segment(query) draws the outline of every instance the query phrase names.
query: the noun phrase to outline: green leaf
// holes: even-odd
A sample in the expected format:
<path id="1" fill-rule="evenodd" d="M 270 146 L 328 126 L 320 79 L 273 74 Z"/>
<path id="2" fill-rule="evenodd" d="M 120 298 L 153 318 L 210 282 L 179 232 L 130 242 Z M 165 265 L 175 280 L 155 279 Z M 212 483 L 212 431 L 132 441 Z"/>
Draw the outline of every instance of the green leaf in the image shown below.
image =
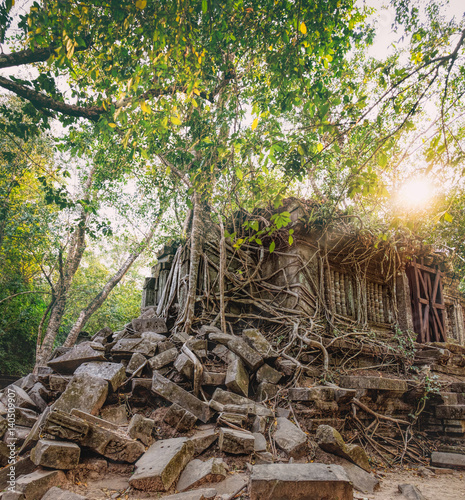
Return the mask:
<path id="1" fill-rule="evenodd" d="M 445 212 L 444 215 L 444 220 L 447 222 L 452 223 L 453 219 L 453 216 L 447 212 Z"/>
<path id="2" fill-rule="evenodd" d="M 255 118 L 251 126 L 251 129 L 254 130 L 257 128 L 259 119 L 258 117 L 256 118 Z"/>
<path id="3" fill-rule="evenodd" d="M 388 162 L 387 156 L 385 153 L 381 153 L 378 158 L 378 162 L 379 166 L 384 167 L 387 165 L 387 160 Z"/>
<path id="4" fill-rule="evenodd" d="M 243 172 L 238 168 L 236 168 L 235 171 L 237 177 L 241 182 L 243 179 Z"/>
<path id="5" fill-rule="evenodd" d="M 136 8 L 138 8 L 140 10 L 146 9 L 145 8 L 147 4 L 147 0 L 137 0 L 136 3 Z"/>
<path id="6" fill-rule="evenodd" d="M 275 251 L 275 243 L 274 241 L 272 242 L 271 243 L 269 247 L 269 250 L 270 254 L 273 253 L 274 249 Z"/>
<path id="7" fill-rule="evenodd" d="M 182 122 L 178 116 L 173 115 L 172 117 L 171 115 L 171 121 L 174 125 L 178 125 L 178 126 L 182 124 Z"/>
<path id="8" fill-rule="evenodd" d="M 208 9 L 208 5 L 207 0 L 202 0 L 202 11 L 205 15 L 206 14 Z"/>
<path id="9" fill-rule="evenodd" d="M 294 240 L 293 236 L 289 235 L 288 242 L 289 240 L 289 245 L 292 245 L 294 241 Z"/>

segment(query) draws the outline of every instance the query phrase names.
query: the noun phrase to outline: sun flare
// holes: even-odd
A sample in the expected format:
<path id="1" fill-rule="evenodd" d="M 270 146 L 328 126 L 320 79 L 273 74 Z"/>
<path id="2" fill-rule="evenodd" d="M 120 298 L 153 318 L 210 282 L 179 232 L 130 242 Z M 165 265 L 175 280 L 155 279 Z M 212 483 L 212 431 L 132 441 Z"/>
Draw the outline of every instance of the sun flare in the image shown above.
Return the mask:
<path id="1" fill-rule="evenodd" d="M 409 181 L 402 185 L 398 193 L 398 203 L 407 208 L 416 209 L 425 208 L 425 205 L 433 198 L 433 187 L 429 180 L 417 178 Z"/>

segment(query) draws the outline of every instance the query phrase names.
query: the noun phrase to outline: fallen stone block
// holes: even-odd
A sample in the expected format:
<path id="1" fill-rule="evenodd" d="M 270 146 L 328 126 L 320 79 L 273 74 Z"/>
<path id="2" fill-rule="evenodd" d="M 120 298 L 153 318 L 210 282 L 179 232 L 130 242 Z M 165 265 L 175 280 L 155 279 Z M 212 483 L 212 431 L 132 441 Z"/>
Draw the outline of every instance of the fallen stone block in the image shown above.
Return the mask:
<path id="1" fill-rule="evenodd" d="M 163 500 L 214 500 L 217 496 L 217 490 L 213 488 L 206 488 L 200 489 L 195 490 L 176 494 L 163 497 Z"/>
<path id="2" fill-rule="evenodd" d="M 142 354 L 138 353 L 134 353 L 131 358 L 126 368 L 126 373 L 132 375 L 135 373 L 137 374 L 143 367 L 146 363 L 146 359 Z"/>
<path id="3" fill-rule="evenodd" d="M 108 385 L 107 381 L 101 378 L 90 375 L 86 373 L 81 373 L 74 376 L 61 396 L 52 406 L 53 410 L 58 410 L 70 413 L 74 408 L 79 409 L 91 414 L 96 415 L 104 403 L 108 394 Z"/>
<path id="4" fill-rule="evenodd" d="M 32 428 L 17 425 L 12 428 L 7 430 L 3 439 L 5 443 L 10 444 L 14 443 L 17 447 L 23 444 L 27 438 Z"/>
<path id="5" fill-rule="evenodd" d="M 431 465 L 437 467 L 442 467 L 456 469 L 465 469 L 465 454 L 452 453 L 440 452 L 433 452 L 431 456 Z"/>
<path id="6" fill-rule="evenodd" d="M 398 488 L 399 491 L 406 500 L 426 500 L 426 499 L 422 494 L 419 489 L 414 486 L 415 485 L 407 484 L 400 484 L 399 483 Z"/>
<path id="7" fill-rule="evenodd" d="M 334 401 L 336 398 L 336 392 L 334 388 L 326 386 L 313 386 L 315 387 L 295 388 L 290 388 L 288 393 L 290 401 L 299 401 L 303 402 L 320 400 L 323 401 Z"/>
<path id="8" fill-rule="evenodd" d="M 406 393 L 408 389 L 408 386 L 405 380 L 384 377 L 366 376 L 361 377 L 357 376 L 341 376 L 340 383 L 341 387 L 353 389 L 364 389 L 384 391 L 390 391 Z"/>
<path id="9" fill-rule="evenodd" d="M 90 340 L 93 342 L 98 342 L 104 345 L 108 342 L 110 338 L 113 333 L 112 329 L 109 327 L 104 327 L 96 333 L 96 334 L 92 336 Z"/>
<path id="10" fill-rule="evenodd" d="M 15 464 L 10 464 L 1 469 L 0 470 L 0 492 L 10 486 L 11 486 L 11 478 L 19 478 L 19 477 L 30 473 L 34 471 L 37 467 L 30 459 L 29 457 L 18 457 Z"/>
<path id="11" fill-rule="evenodd" d="M 15 425 L 23 426 L 32 428 L 37 420 L 39 415 L 39 414 L 32 410 L 23 408 L 15 408 Z M 2 437 L 3 423 L 2 418 L 0 418 L 0 437 Z M 6 424 L 6 419 L 5 422 Z M 6 430 L 6 425 L 5 428 Z"/>
<path id="12" fill-rule="evenodd" d="M 226 391 L 220 388 L 217 388 L 212 396 L 212 400 L 223 405 L 232 405 L 243 406 L 247 407 L 248 414 L 256 415 L 266 417 L 272 417 L 274 413 L 270 409 L 263 405 L 258 404 L 250 399 L 240 395 Z"/>
<path id="13" fill-rule="evenodd" d="M 169 364 L 174 362 L 178 356 L 178 350 L 174 347 L 166 350 L 151 358 L 148 363 L 152 370 L 158 370 Z"/>
<path id="14" fill-rule="evenodd" d="M 228 389 L 236 393 L 248 397 L 249 378 L 248 374 L 241 360 L 240 359 L 236 359 L 229 364 L 226 374 L 225 383 Z"/>
<path id="15" fill-rule="evenodd" d="M 277 384 L 282 378 L 282 374 L 269 365 L 265 363 L 258 370 L 256 374 L 256 378 L 257 382 L 261 383 L 262 382 L 266 382 L 272 384 Z"/>
<path id="16" fill-rule="evenodd" d="M 145 491 L 167 491 L 176 480 L 189 461 L 192 459 L 194 448 L 193 444 L 186 438 L 173 438 L 175 439 L 160 440 L 153 444 L 138 461 L 136 465 L 135 471 L 129 482 L 133 488 Z"/>
<path id="17" fill-rule="evenodd" d="M 265 401 L 272 398 L 276 396 L 279 391 L 280 387 L 278 385 L 266 382 L 262 382 L 257 386 L 256 399 L 259 402 Z"/>
<path id="18" fill-rule="evenodd" d="M 277 357 L 277 355 L 269 341 L 262 335 L 258 329 L 247 329 L 242 331 L 243 339 L 265 359 L 273 358 Z"/>
<path id="19" fill-rule="evenodd" d="M 141 334 L 141 338 L 149 341 L 149 342 L 157 344 L 157 348 L 159 343 L 166 341 L 166 336 L 153 332 L 144 332 Z"/>
<path id="20" fill-rule="evenodd" d="M 207 357 L 208 349 L 208 343 L 206 339 L 194 338 L 190 338 L 186 343 L 186 347 L 188 347 L 197 357 L 201 359 L 205 359 Z"/>
<path id="21" fill-rule="evenodd" d="M 186 432 L 192 429 L 197 421 L 197 417 L 187 410 L 175 403 L 173 403 L 168 410 L 164 418 L 165 422 L 172 427 L 181 432 Z"/>
<path id="22" fill-rule="evenodd" d="M 169 333 L 165 322 L 162 318 L 152 317 L 154 318 L 137 318 L 132 320 L 132 327 L 135 332 L 143 333 L 144 332 L 153 332 L 159 334 L 164 334 Z"/>
<path id="23" fill-rule="evenodd" d="M 100 413 L 101 417 L 105 420 L 115 425 L 119 426 L 123 426 L 128 425 L 129 420 L 128 419 L 127 409 L 125 405 L 119 405 L 121 406 L 103 408 Z"/>
<path id="24" fill-rule="evenodd" d="M 4 404 L 7 409 L 9 405 L 13 405 L 15 407 L 26 408 L 34 410 L 38 410 L 37 406 L 34 402 L 24 390 L 18 386 L 14 385 L 10 385 L 4 389 L 3 395 L 1 396 L 0 401 Z"/>
<path id="25" fill-rule="evenodd" d="M 154 356 L 157 348 L 157 344 L 150 341 L 146 339 L 138 338 L 132 339 L 134 338 L 126 339 L 127 338 L 119 340 L 111 349 L 111 352 L 113 356 L 120 358 L 129 358 L 135 353 L 139 353 L 145 356 L 150 357 Z"/>
<path id="26" fill-rule="evenodd" d="M 181 474 L 176 487 L 178 491 L 182 492 L 194 488 L 196 488 L 206 483 L 218 482 L 224 480 L 227 474 L 228 468 L 222 459 L 216 458 L 212 458 L 204 462 L 195 458 L 190 463 L 189 462 Z"/>
<path id="27" fill-rule="evenodd" d="M 342 467 L 335 465 L 327 465 L 315 463 L 307 464 L 279 464 L 257 465 L 253 467 L 250 482 L 249 494 L 251 500 L 277 499 L 296 500 L 321 500 L 326 499 L 353 500 L 353 488 Z"/>
<path id="28" fill-rule="evenodd" d="M 78 442 L 86 436 L 89 430 L 89 424 L 84 420 L 77 416 L 56 410 L 51 412 L 43 420 L 42 418 L 38 421 L 39 425 L 42 429 L 44 434 L 54 436 L 64 440 L 76 441 Z"/>
<path id="29" fill-rule="evenodd" d="M 36 445 L 31 451 L 31 459 L 36 465 L 55 469 L 66 470 L 72 469 L 78 465 L 80 457 L 80 447 L 74 443 L 44 439 L 40 439 Z"/>
<path id="30" fill-rule="evenodd" d="M 226 377 L 226 373 L 205 371 L 202 373 L 201 384 L 201 385 L 208 386 L 213 386 L 217 387 L 218 386 L 225 385 Z"/>
<path id="31" fill-rule="evenodd" d="M 0 441 L 0 467 L 5 467 L 3 466 L 9 465 L 8 464 L 10 457 L 10 449 L 6 443 L 2 441 Z"/>
<path id="32" fill-rule="evenodd" d="M 135 414 L 132 418 L 129 424 L 128 429 L 128 434 L 132 439 L 138 439 L 147 446 L 149 446 L 153 443 L 154 439 L 152 435 L 155 425 L 154 419 L 145 418 L 139 414 Z"/>
<path id="33" fill-rule="evenodd" d="M 85 374 L 99 378 L 100 378 L 109 382 L 114 392 L 126 381 L 125 367 L 120 363 L 102 362 L 90 362 L 88 363 L 84 363 L 75 371 L 75 375 L 81 374 Z"/>
<path id="34" fill-rule="evenodd" d="M 211 417 L 211 412 L 209 406 L 194 396 L 177 385 L 156 372 L 154 372 L 152 382 L 152 391 L 169 401 L 177 404 L 191 413 L 205 424 Z"/>
<path id="35" fill-rule="evenodd" d="M 222 423 L 223 423 L 227 422 L 239 427 L 245 428 L 248 420 L 247 416 L 235 413 L 222 412 L 219 417 L 218 421 Z"/>
<path id="36" fill-rule="evenodd" d="M 67 374 L 71 374 L 82 364 L 86 362 L 97 361 L 105 361 L 104 352 L 95 349 L 91 346 L 92 342 L 84 342 L 74 347 L 64 354 L 48 362 L 47 365 L 54 370 L 60 373 Z"/>
<path id="37" fill-rule="evenodd" d="M 68 384 L 72 377 L 70 376 L 66 376 L 58 374 L 51 374 L 49 378 L 49 385 L 51 390 L 55 392 L 58 392 L 63 393 L 66 388 Z"/>
<path id="38" fill-rule="evenodd" d="M 363 449 L 357 445 L 347 445 L 338 431 L 332 427 L 327 425 L 320 425 L 317 430 L 315 439 L 321 449 L 329 453 L 332 453 L 345 459 L 349 460 L 368 472 L 370 472 L 370 467 L 368 457 Z"/>
<path id="39" fill-rule="evenodd" d="M 254 447 L 254 451 L 257 452 L 266 452 L 267 450 L 267 442 L 265 437 L 262 433 L 258 432 L 253 432 L 253 435 L 255 439 Z"/>
<path id="40" fill-rule="evenodd" d="M 247 431 L 241 431 L 223 427 L 219 430 L 219 449 L 224 452 L 234 454 L 248 454 L 253 453 L 255 444 L 255 439 L 252 433 Z"/>
<path id="41" fill-rule="evenodd" d="M 50 489 L 47 492 L 42 498 L 41 500 L 87 500 L 87 497 L 80 495 L 74 493 L 68 490 L 64 490 L 55 486 Z"/>
<path id="42" fill-rule="evenodd" d="M 290 360 L 280 357 L 275 361 L 275 365 L 276 369 L 283 373 L 286 377 L 292 377 L 295 372 L 297 368 L 297 364 Z"/>
<path id="43" fill-rule="evenodd" d="M 238 337 L 234 337 L 227 342 L 227 347 L 243 361 L 247 368 L 254 372 L 264 363 L 263 357 L 254 349 L 249 346 L 244 340 Z"/>
<path id="44" fill-rule="evenodd" d="M 185 353 L 181 352 L 177 358 L 174 363 L 174 368 L 180 373 L 188 380 L 192 380 L 194 375 L 194 363 Z"/>
<path id="45" fill-rule="evenodd" d="M 444 419 L 457 420 L 465 420 L 465 404 L 463 405 L 440 405 L 435 407 L 435 412 L 436 418 Z"/>
<path id="46" fill-rule="evenodd" d="M 27 392 L 36 384 L 38 380 L 37 376 L 31 373 L 29 373 L 29 374 L 13 382 L 13 385 L 15 385 L 21 388 L 25 391 Z"/>
<path id="47" fill-rule="evenodd" d="M 289 420 L 283 417 L 278 417 L 276 420 L 276 429 L 274 433 L 273 438 L 279 448 L 286 452 L 290 456 L 294 458 L 299 458 L 305 455 L 308 450 L 307 447 L 307 435 Z"/>
<path id="48" fill-rule="evenodd" d="M 175 348 L 175 344 L 172 342 L 168 340 L 163 340 L 165 341 L 160 342 L 157 344 L 158 352 L 161 353 L 173 348 Z"/>
<path id="49" fill-rule="evenodd" d="M 264 417 L 260 417 L 256 416 L 254 419 L 252 426 L 252 432 L 255 433 L 263 433 L 265 432 L 266 424 L 266 418 Z"/>
<path id="50" fill-rule="evenodd" d="M 46 492 L 52 487 L 66 485 L 67 483 L 66 477 L 63 471 L 55 470 L 51 471 L 39 470 L 20 477 L 16 481 L 15 490 L 23 494 L 24 500 L 36 500 L 41 499 Z"/>
<path id="51" fill-rule="evenodd" d="M 218 439 L 218 435 L 214 427 L 209 429 L 201 430 L 197 431 L 190 439 L 194 447 L 194 457 L 200 454 L 208 448 Z"/>
<path id="52" fill-rule="evenodd" d="M 28 391 L 28 395 L 32 400 L 35 404 L 39 412 L 43 412 L 47 406 L 46 398 L 49 399 L 48 391 L 45 388 L 39 381 Z"/>
<path id="53" fill-rule="evenodd" d="M 226 364 L 228 364 L 234 360 L 235 358 L 236 360 L 236 355 L 225 346 L 225 345 L 220 344 L 216 346 L 215 347 L 211 352 Z"/>

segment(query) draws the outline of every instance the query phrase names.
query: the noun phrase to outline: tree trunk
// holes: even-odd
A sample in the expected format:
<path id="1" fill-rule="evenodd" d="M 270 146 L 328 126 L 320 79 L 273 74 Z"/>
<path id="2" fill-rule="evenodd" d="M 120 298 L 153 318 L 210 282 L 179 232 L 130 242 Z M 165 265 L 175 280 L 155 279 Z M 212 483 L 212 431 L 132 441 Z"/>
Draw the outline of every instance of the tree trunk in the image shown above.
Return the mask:
<path id="1" fill-rule="evenodd" d="M 148 233 L 144 239 L 138 246 L 137 250 L 131 253 L 119 269 L 109 280 L 102 289 L 93 299 L 84 310 L 81 311 L 77 320 L 69 333 L 64 345 L 65 347 L 69 347 L 73 346 L 80 332 L 92 315 L 94 313 L 99 309 L 115 286 L 120 282 L 135 261 L 141 254 L 150 242 L 161 219 L 161 215 L 160 214 L 152 225 Z"/>

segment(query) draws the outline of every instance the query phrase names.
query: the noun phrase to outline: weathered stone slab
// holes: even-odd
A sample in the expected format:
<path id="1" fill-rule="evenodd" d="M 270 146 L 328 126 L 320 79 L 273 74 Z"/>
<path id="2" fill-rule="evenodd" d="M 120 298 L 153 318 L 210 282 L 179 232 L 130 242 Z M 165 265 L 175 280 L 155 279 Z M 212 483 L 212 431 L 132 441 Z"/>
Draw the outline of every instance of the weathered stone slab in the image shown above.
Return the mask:
<path id="1" fill-rule="evenodd" d="M 39 415 L 34 411 L 29 409 L 23 408 L 15 408 L 15 425 L 23 426 L 32 428 L 37 420 Z M 7 421 L 0 416 L 0 438 L 2 437 L 7 425 Z"/>
<path id="2" fill-rule="evenodd" d="M 193 444 L 194 448 L 194 457 L 200 454 L 208 448 L 218 439 L 218 435 L 214 427 L 210 429 L 201 430 L 197 431 L 190 439 Z"/>
<path id="3" fill-rule="evenodd" d="M 121 363 L 101 362 L 87 362 L 89 363 L 84 363 L 75 371 L 75 375 L 84 373 L 108 381 L 115 392 L 126 380 L 125 369 Z"/>
<path id="4" fill-rule="evenodd" d="M 211 352 L 225 363 L 228 364 L 236 358 L 236 357 L 237 356 L 224 345 L 220 344 L 216 346 L 215 347 Z"/>
<path id="5" fill-rule="evenodd" d="M 147 446 L 149 446 L 153 443 L 154 439 L 152 435 L 154 429 L 155 423 L 153 419 L 145 418 L 139 414 L 135 414 L 132 418 L 129 424 L 128 429 L 128 435 L 134 439 L 138 439 Z"/>
<path id="6" fill-rule="evenodd" d="M 266 382 L 262 382 L 257 386 L 256 399 L 259 403 L 275 397 L 280 389 L 279 385 Z"/>
<path id="7" fill-rule="evenodd" d="M 327 401 L 334 401 L 336 398 L 336 392 L 334 388 L 325 386 L 313 386 L 315 387 L 295 388 L 290 388 L 288 393 L 290 401 L 314 401 L 318 400 Z"/>
<path id="8" fill-rule="evenodd" d="M 401 493 L 403 498 L 407 500 L 426 500 L 426 497 L 423 496 L 419 489 L 414 486 L 415 485 L 407 484 L 399 484 L 398 487 L 399 492 Z"/>
<path id="9" fill-rule="evenodd" d="M 161 375 L 157 372 L 154 372 L 152 382 L 152 391 L 158 394 L 170 402 L 175 403 L 187 410 L 204 423 L 208 422 L 211 416 L 211 412 L 208 405 Z"/>
<path id="10" fill-rule="evenodd" d="M 32 409 L 33 410 L 38 410 L 37 406 L 34 402 L 24 390 L 18 386 L 14 385 L 10 385 L 4 389 L 4 392 L 0 399 L 0 400 L 8 409 L 8 405 L 11 404 L 16 407 Z"/>
<path id="11" fill-rule="evenodd" d="M 97 425 L 105 429 L 119 433 L 121 431 L 117 425 L 105 420 L 105 419 L 95 416 L 91 414 L 78 409 L 73 409 L 71 413 L 73 417 L 77 417 L 83 420 L 92 425 Z"/>
<path id="12" fill-rule="evenodd" d="M 174 368 L 180 373 L 188 380 L 192 380 L 194 375 L 194 364 L 192 360 L 182 351 L 177 358 L 174 363 Z"/>
<path id="13" fill-rule="evenodd" d="M 127 425 L 129 421 L 128 418 L 127 409 L 125 405 L 121 405 L 116 407 L 107 407 L 102 409 L 100 413 L 101 417 L 105 420 L 113 424 L 118 426 L 122 426 Z"/>
<path id="14" fill-rule="evenodd" d="M 93 342 L 99 342 L 103 345 L 105 345 L 109 340 L 109 339 L 113 333 L 112 329 L 109 327 L 105 327 L 100 330 L 94 335 L 89 339 Z"/>
<path id="15" fill-rule="evenodd" d="M 15 385 L 21 388 L 25 391 L 27 392 L 36 384 L 38 380 L 37 376 L 31 373 L 13 382 L 13 385 Z"/>
<path id="16" fill-rule="evenodd" d="M 273 412 L 268 408 L 253 401 L 252 400 L 240 395 L 226 391 L 220 388 L 217 388 L 212 396 L 212 400 L 217 402 L 223 405 L 230 405 L 247 406 L 249 414 L 267 417 L 273 416 Z"/>
<path id="17" fill-rule="evenodd" d="M 255 438 L 251 432 L 235 430 L 230 428 L 222 427 L 219 432 L 219 449 L 227 453 L 236 454 L 246 454 L 253 453 L 254 449 Z"/>
<path id="18" fill-rule="evenodd" d="M 248 397 L 249 378 L 248 374 L 241 360 L 240 359 L 236 359 L 229 364 L 226 374 L 225 383 L 228 389 L 236 393 Z"/>
<path id="19" fill-rule="evenodd" d="M 53 470 L 54 471 L 39 470 L 23 476 L 19 477 L 16 481 L 15 489 L 24 495 L 24 500 L 36 500 L 41 499 L 46 492 L 52 487 L 66 485 L 67 483 L 66 477 L 63 471 Z"/>
<path id="20" fill-rule="evenodd" d="M 234 337 L 227 342 L 227 347 L 234 353 L 239 356 L 246 366 L 248 368 L 253 372 L 254 372 L 262 365 L 264 361 L 262 356 L 254 349 L 249 346 L 242 338 Z"/>
<path id="21" fill-rule="evenodd" d="M 353 488 L 342 467 L 335 465 L 327 465 L 315 463 L 307 464 L 277 464 L 257 465 L 253 467 L 250 482 L 249 494 L 251 500 L 262 500 L 266 499 L 275 500 L 320 500 L 324 499 L 353 500 Z"/>
<path id="22" fill-rule="evenodd" d="M 225 373 L 217 372 L 202 371 L 204 372 L 202 374 L 201 385 L 209 386 L 213 386 L 217 387 L 218 386 L 225 385 L 226 375 Z"/>
<path id="23" fill-rule="evenodd" d="M 275 367 L 287 377 L 291 377 L 295 372 L 297 368 L 297 365 L 292 361 L 281 357 L 277 359 L 275 363 Z"/>
<path id="24" fill-rule="evenodd" d="M 153 370 L 158 370 L 167 365 L 174 362 L 178 356 L 178 350 L 174 347 L 166 350 L 151 358 L 148 363 Z"/>
<path id="25" fill-rule="evenodd" d="M 189 461 L 192 459 L 194 448 L 193 444 L 186 438 L 173 438 L 175 439 L 161 440 L 153 444 L 139 460 L 136 464 L 135 472 L 129 482 L 132 487 L 140 490 L 149 491 L 167 491 L 176 480 Z"/>
<path id="26" fill-rule="evenodd" d="M 308 450 L 307 447 L 307 435 L 294 424 L 286 418 L 282 417 L 278 417 L 276 420 L 276 429 L 273 438 L 277 445 L 290 456 L 295 458 L 299 458 L 305 455 Z"/>
<path id="27" fill-rule="evenodd" d="M 198 459 L 194 459 L 189 463 L 181 474 L 177 484 L 176 489 L 181 492 L 194 488 L 196 488 L 206 483 L 213 483 L 221 481 L 227 476 L 228 467 L 221 458 L 212 458 L 204 462 Z"/>
<path id="28" fill-rule="evenodd" d="M 28 395 L 32 401 L 33 401 L 40 412 L 43 412 L 47 406 L 46 400 L 49 396 L 48 392 L 45 388 L 42 383 L 38 382 L 28 391 Z"/>
<path id="29" fill-rule="evenodd" d="M 12 484 L 13 478 L 19 478 L 20 476 L 28 474 L 34 471 L 37 467 L 30 459 L 29 457 L 22 457 L 18 458 L 15 464 L 11 464 L 0 469 L 0 492 L 8 487 L 13 486 Z"/>
<path id="30" fill-rule="evenodd" d="M 89 428 L 89 424 L 84 420 L 74 415 L 71 415 L 65 412 L 57 411 L 52 411 L 43 419 L 41 418 L 38 422 L 44 434 L 54 436 L 63 439 L 73 441 L 79 441 L 87 435 Z"/>
<path id="31" fill-rule="evenodd" d="M 141 338 L 147 340 L 152 343 L 158 344 L 162 342 L 166 341 L 166 336 L 164 335 L 149 331 L 148 332 L 144 332 L 141 334 Z"/>
<path id="32" fill-rule="evenodd" d="M 256 378 L 258 383 L 264 382 L 273 384 L 277 384 L 282 378 L 282 373 L 276 370 L 265 362 L 258 370 L 256 374 Z"/>
<path id="33" fill-rule="evenodd" d="M 131 358 L 126 368 L 126 372 L 131 375 L 132 375 L 139 372 L 145 364 L 146 363 L 146 359 L 142 354 L 138 353 L 134 353 Z"/>
<path id="34" fill-rule="evenodd" d="M 80 447 L 74 443 L 63 441 L 58 441 L 46 439 L 40 439 L 35 447 L 31 451 L 31 459 L 36 465 L 55 469 L 66 470 L 74 468 L 78 465 L 80 457 Z"/>
<path id="35" fill-rule="evenodd" d="M 66 376 L 59 374 L 51 374 L 49 378 L 49 385 L 51 390 L 55 392 L 58 392 L 63 393 L 66 388 L 68 384 L 72 377 L 70 376 Z"/>
<path id="36" fill-rule="evenodd" d="M 431 456 L 431 465 L 437 467 L 442 467 L 456 469 L 465 469 L 465 454 L 450 453 L 440 452 L 433 452 Z"/>
<path id="37" fill-rule="evenodd" d="M 163 500 L 214 500 L 217 496 L 217 490 L 213 488 L 201 488 L 203 489 L 198 489 L 191 491 L 176 494 L 163 497 Z"/>
<path id="38" fill-rule="evenodd" d="M 50 489 L 47 492 L 42 498 L 41 500 L 87 500 L 87 497 L 80 495 L 74 493 L 68 490 L 64 490 L 55 486 Z"/>
<path id="39" fill-rule="evenodd" d="M 329 453 L 331 453 L 351 461 L 368 472 L 370 472 L 370 467 L 368 457 L 363 449 L 357 445 L 347 445 L 338 431 L 332 427 L 327 425 L 320 425 L 317 430 L 315 439 L 321 449 Z"/>
<path id="40" fill-rule="evenodd" d="M 269 341 L 262 335 L 258 329 L 247 329 L 242 331 L 243 339 L 265 359 L 277 357 L 277 355 Z"/>
<path id="41" fill-rule="evenodd" d="M 248 420 L 247 416 L 235 413 L 222 412 L 220 415 L 221 421 L 224 423 L 228 422 L 236 426 L 237 427 L 245 428 Z"/>
<path id="42" fill-rule="evenodd" d="M 132 354 L 137 352 L 145 356 L 150 357 L 154 356 L 157 348 L 157 344 L 153 343 L 146 339 L 138 338 L 133 339 L 122 339 L 117 342 L 111 349 L 111 353 L 115 356 L 122 357 L 128 357 L 132 356 Z"/>
<path id="43" fill-rule="evenodd" d="M 83 362 L 100 361 L 105 361 L 104 352 L 95 349 L 91 346 L 92 342 L 84 342 L 74 347 L 64 354 L 48 362 L 47 365 L 59 373 L 70 374 L 74 372 Z"/>
<path id="44" fill-rule="evenodd" d="M 145 332 L 153 332 L 159 334 L 164 334 L 168 332 L 168 330 L 165 321 L 161 318 L 154 317 L 152 318 L 138 318 L 132 320 L 132 327 L 135 331 L 140 333 Z"/>
<path id="45" fill-rule="evenodd" d="M 266 452 L 267 450 L 267 442 L 265 437 L 262 433 L 258 432 L 253 432 L 253 435 L 255 439 L 254 447 L 254 451 L 257 452 Z"/>
<path id="46" fill-rule="evenodd" d="M 465 420 L 465 405 L 440 405 L 435 407 L 435 412 L 436 418 L 444 419 L 459 420 Z"/>
<path id="47" fill-rule="evenodd" d="M 340 383 L 341 387 L 355 389 L 366 389 L 384 391 L 407 392 L 408 388 L 407 382 L 404 380 L 384 377 L 364 376 L 341 376 Z"/>
<path id="48" fill-rule="evenodd" d="M 63 393 L 53 406 L 53 410 L 58 410 L 70 413 L 75 408 L 96 415 L 104 403 L 108 394 L 108 385 L 107 381 L 101 378 L 90 375 L 86 373 L 81 373 L 74 376 Z"/>
<path id="49" fill-rule="evenodd" d="M 175 403 L 173 403 L 165 415 L 164 420 L 167 424 L 179 431 L 186 432 L 192 429 L 197 421 L 197 417 L 187 410 Z"/>

